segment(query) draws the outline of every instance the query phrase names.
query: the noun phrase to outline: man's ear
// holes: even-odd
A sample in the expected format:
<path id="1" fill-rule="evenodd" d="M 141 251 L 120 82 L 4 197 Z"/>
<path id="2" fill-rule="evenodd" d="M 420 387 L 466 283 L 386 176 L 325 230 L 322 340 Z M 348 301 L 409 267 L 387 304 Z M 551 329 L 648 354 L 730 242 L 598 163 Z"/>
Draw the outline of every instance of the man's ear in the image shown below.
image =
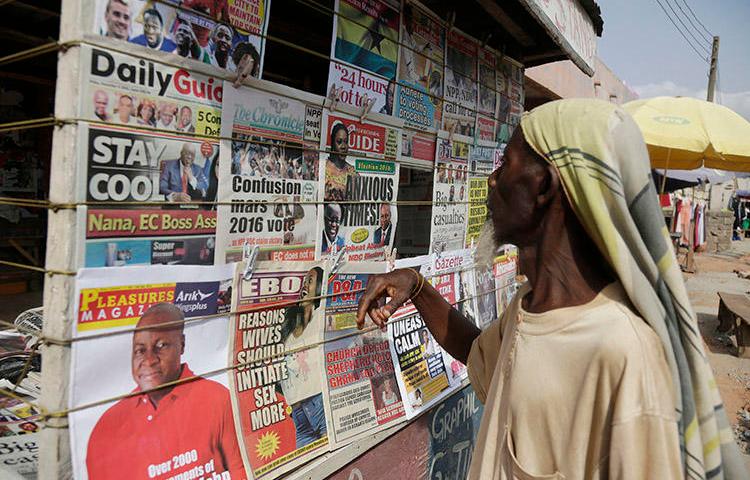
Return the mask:
<path id="1" fill-rule="evenodd" d="M 558 195 L 560 187 L 560 182 L 558 173 L 555 167 L 550 164 L 546 164 L 544 168 L 537 196 L 537 206 L 541 207 L 545 207 Z"/>

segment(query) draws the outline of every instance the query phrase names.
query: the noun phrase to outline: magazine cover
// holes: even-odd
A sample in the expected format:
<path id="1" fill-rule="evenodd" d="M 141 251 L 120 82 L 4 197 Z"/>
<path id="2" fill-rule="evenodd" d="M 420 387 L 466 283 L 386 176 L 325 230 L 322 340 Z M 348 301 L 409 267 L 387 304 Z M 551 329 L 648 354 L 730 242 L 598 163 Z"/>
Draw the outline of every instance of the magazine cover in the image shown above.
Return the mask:
<path id="1" fill-rule="evenodd" d="M 234 283 L 234 314 L 231 322 L 230 363 L 238 366 L 229 379 L 235 413 L 235 424 L 240 436 L 240 444 L 247 471 L 252 471 L 255 478 L 276 478 L 328 450 L 328 432 L 322 392 L 322 335 L 324 301 L 321 297 L 326 279 L 322 262 L 259 262 L 248 281 L 244 277 L 245 263 L 239 264 Z"/>
<path id="2" fill-rule="evenodd" d="M 72 327 L 75 340 L 72 344 L 69 401 L 70 440 L 74 475 L 77 479 L 102 479 L 117 478 L 140 479 L 207 478 L 246 479 L 233 419 L 227 372 L 229 313 L 233 266 L 210 267 L 190 266 L 151 266 L 143 267 L 80 269 L 76 279 L 75 309 L 78 314 Z"/>

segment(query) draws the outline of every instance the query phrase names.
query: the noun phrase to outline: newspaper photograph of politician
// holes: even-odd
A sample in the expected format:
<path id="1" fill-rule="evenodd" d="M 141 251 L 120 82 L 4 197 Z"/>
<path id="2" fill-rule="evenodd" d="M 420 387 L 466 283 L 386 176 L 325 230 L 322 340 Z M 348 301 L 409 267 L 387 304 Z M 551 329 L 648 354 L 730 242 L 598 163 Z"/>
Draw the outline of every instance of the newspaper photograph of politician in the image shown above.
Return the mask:
<path id="1" fill-rule="evenodd" d="M 115 52 L 82 45 L 81 50 L 83 100 L 80 105 L 81 117 L 92 121 L 137 126 L 147 129 L 155 129 L 170 132 L 195 133 L 206 136 L 219 136 L 220 112 L 223 93 L 222 82 L 200 74 Z"/>
<path id="2" fill-rule="evenodd" d="M 208 264 L 213 262 L 214 239 L 216 224 L 216 212 L 210 203 L 216 200 L 218 181 L 217 168 L 218 142 L 164 133 L 156 134 L 126 127 L 101 128 L 90 125 L 81 129 L 82 143 L 88 148 L 82 149 L 87 172 L 86 200 L 93 203 L 87 208 L 85 222 L 86 250 L 83 256 L 87 266 L 111 266 L 132 264 L 157 263 L 185 263 Z M 181 202 L 205 202 L 188 206 Z"/>
<path id="3" fill-rule="evenodd" d="M 93 29 L 96 34 L 153 50 L 170 53 L 233 72 L 238 70 L 240 64 L 249 64 L 250 75 L 257 78 L 261 77 L 265 43 L 264 37 L 267 27 L 271 0 L 226 0 L 211 2 L 200 0 L 187 0 L 163 2 L 144 0 L 97 0 Z"/>
<path id="4" fill-rule="evenodd" d="M 326 135 L 321 140 L 321 161 L 319 167 L 324 204 L 319 207 L 319 229 L 321 233 L 317 247 L 320 256 L 325 256 L 346 247 L 346 261 L 374 261 L 384 259 L 386 250 L 393 246 L 397 221 L 397 209 L 393 202 L 397 201 L 401 136 L 401 130 L 366 122 L 344 115 L 334 115 L 324 112 L 323 123 L 326 127 Z"/>
<path id="5" fill-rule="evenodd" d="M 233 267 L 164 266 L 123 269 L 81 269 L 76 279 L 76 319 L 73 329 L 77 341 L 72 345 L 71 374 L 69 408 L 112 399 L 103 404 L 69 413 L 74 478 L 87 479 L 127 478 L 132 479 L 206 478 L 246 479 L 233 419 L 226 368 L 228 359 L 227 338 Z M 86 336 L 106 334 L 88 342 Z"/>
<path id="6" fill-rule="evenodd" d="M 444 64 L 445 30 L 439 19 L 415 2 L 407 1 L 404 5 L 401 30 L 401 48 L 399 62 L 399 85 L 397 89 L 395 112 L 397 116 L 405 121 L 408 126 L 424 129 L 437 129 L 441 127 Z"/>
<path id="7" fill-rule="evenodd" d="M 319 161 L 318 149 L 319 137 L 314 137 L 314 124 L 320 120 L 319 112 L 300 101 L 288 97 L 247 88 L 236 89 L 228 86 L 224 99 L 221 148 L 220 197 L 222 203 L 218 211 L 217 262 L 230 262 L 242 260 L 244 246 L 259 246 L 261 260 L 286 261 L 309 261 L 314 259 L 316 238 Z"/>
<path id="8" fill-rule="evenodd" d="M 356 327 L 356 312 L 359 299 L 363 293 L 370 274 L 385 272 L 385 262 L 362 262 L 344 265 L 327 283 L 326 295 L 330 295 L 325 306 L 324 393 L 329 435 L 332 450 L 366 435 L 371 434 L 405 419 L 403 400 L 399 392 L 387 333 L 377 330 L 361 333 Z"/>
<path id="9" fill-rule="evenodd" d="M 433 206 L 432 211 L 430 241 L 431 253 L 437 253 L 464 248 L 465 235 L 468 212 L 468 160 L 471 141 L 468 137 L 456 136 L 452 139 L 439 135 L 437 139 L 436 160 L 436 166 L 434 173 Z"/>
<path id="10" fill-rule="evenodd" d="M 247 469 L 253 472 L 254 478 L 276 478 L 319 455 L 328 451 L 328 430 L 322 395 L 322 347 L 318 344 L 322 339 L 322 290 L 326 279 L 321 262 L 259 262 L 249 280 L 243 278 L 244 264 L 240 264 L 235 279 L 235 306 L 231 326 L 231 361 L 241 366 L 231 375 L 230 384 L 236 413 L 235 422 L 240 435 L 241 448 Z"/>
<path id="11" fill-rule="evenodd" d="M 447 36 L 444 95 L 443 130 L 471 137 L 475 136 L 475 126 L 477 115 L 477 66 L 479 45 L 477 41 L 453 29 Z"/>

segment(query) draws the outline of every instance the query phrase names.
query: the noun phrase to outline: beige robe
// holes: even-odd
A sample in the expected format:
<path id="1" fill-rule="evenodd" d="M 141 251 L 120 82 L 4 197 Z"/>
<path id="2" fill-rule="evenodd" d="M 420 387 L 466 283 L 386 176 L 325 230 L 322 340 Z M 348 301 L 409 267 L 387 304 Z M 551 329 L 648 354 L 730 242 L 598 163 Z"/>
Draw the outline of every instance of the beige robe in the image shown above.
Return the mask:
<path id="1" fill-rule="evenodd" d="M 675 406 L 670 374 L 659 338 L 643 320 L 634 314 L 619 283 L 607 287 L 592 301 L 584 305 L 531 314 L 520 309 L 521 298 L 530 290 L 524 285 L 500 320 L 494 323 L 474 341 L 467 363 L 469 376 L 476 393 L 486 405 L 468 478 L 486 480 L 499 479 L 683 479 Z"/>

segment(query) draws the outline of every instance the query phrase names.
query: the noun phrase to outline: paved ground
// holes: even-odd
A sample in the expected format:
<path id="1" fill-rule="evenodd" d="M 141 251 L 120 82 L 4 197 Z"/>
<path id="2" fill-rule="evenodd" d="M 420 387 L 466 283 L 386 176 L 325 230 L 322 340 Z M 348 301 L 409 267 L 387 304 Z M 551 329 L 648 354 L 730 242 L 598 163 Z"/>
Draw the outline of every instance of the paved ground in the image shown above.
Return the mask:
<path id="1" fill-rule="evenodd" d="M 721 254 L 696 254 L 697 273 L 693 274 L 685 274 L 686 284 L 691 302 L 697 314 L 699 324 L 707 349 L 709 361 L 712 366 L 731 424 L 736 427 L 739 421 L 738 412 L 743 408 L 750 409 L 750 359 L 741 359 L 736 357 L 736 345 L 730 337 L 717 334 L 715 330 L 718 324 L 717 315 L 719 301 L 717 292 L 722 291 L 741 294 L 750 292 L 750 280 L 739 278 L 733 270 L 750 270 L 750 239 L 740 242 L 733 242 L 732 250 Z M 744 455 L 746 465 L 750 472 L 750 453 Z M 740 444 L 743 449 L 747 449 L 747 444 Z"/>

